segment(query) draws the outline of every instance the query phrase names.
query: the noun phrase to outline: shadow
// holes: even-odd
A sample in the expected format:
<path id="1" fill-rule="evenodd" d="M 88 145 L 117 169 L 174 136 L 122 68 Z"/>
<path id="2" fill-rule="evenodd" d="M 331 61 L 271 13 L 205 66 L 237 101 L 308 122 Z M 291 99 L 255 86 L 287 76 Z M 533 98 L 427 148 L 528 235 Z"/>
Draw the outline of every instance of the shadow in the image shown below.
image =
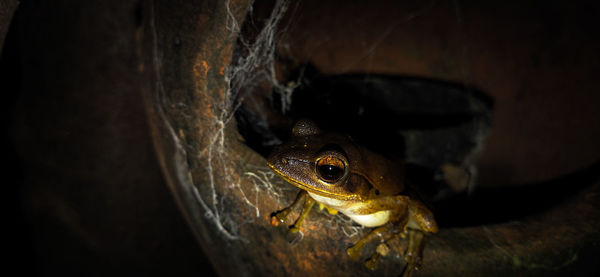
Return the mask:
<path id="1" fill-rule="evenodd" d="M 562 176 L 546 182 L 509 187 L 480 190 L 475 192 L 471 196 L 464 194 L 437 202 L 434 206 L 436 219 L 442 228 L 474 226 L 506 223 L 512 221 L 518 221 L 541 213 L 559 205 L 572 197 L 585 188 L 594 184 L 600 180 L 600 161 L 588 167 L 567 175 Z"/>
<path id="2" fill-rule="evenodd" d="M 476 148 L 491 127 L 493 105 L 492 100 L 480 91 L 460 84 L 414 77 L 382 75 L 321 75 L 308 65 L 303 70 L 304 82 L 292 95 L 292 101 L 287 113 L 275 112 L 281 117 L 287 119 L 287 125 L 261 121 L 260 115 L 241 108 L 236 115 L 240 131 L 246 140 L 247 145 L 263 155 L 267 155 L 271 150 L 273 141 L 284 141 L 289 138 L 291 126 L 297 119 L 308 118 L 314 121 L 323 129 L 348 134 L 359 144 L 393 159 L 404 159 L 407 163 L 407 177 L 425 198 L 430 199 L 448 187 L 434 178 L 440 165 L 450 162 L 458 164 Z M 600 165 L 596 164 L 578 172 L 547 182 L 504 188 L 477 191 L 471 195 L 451 193 L 432 203 L 440 227 L 459 227 L 501 223 L 516 220 L 539 213 L 560 203 L 597 179 Z M 270 95 L 271 111 L 281 111 L 280 93 L 274 92 Z M 263 144 L 268 140 L 272 144 Z"/>
<path id="3" fill-rule="evenodd" d="M 21 165 L 21 161 L 15 148 L 14 133 L 16 121 L 15 116 L 15 106 L 20 95 L 21 73 L 21 61 L 19 11 L 17 8 L 5 39 L 0 59 L 0 83 L 3 87 L 2 118 L 4 128 L 2 132 L 3 166 L 6 173 L 4 177 L 7 181 L 4 186 L 3 201 L 8 219 L 7 225 L 12 227 L 5 229 L 9 238 L 6 247 L 11 254 L 7 264 L 25 275 L 33 275 L 35 271 L 33 237 L 30 231 L 31 227 L 25 216 L 23 197 L 23 185 L 25 176 Z"/>
<path id="4" fill-rule="evenodd" d="M 400 159 L 436 169 L 445 162 L 459 163 L 479 144 L 491 126 L 493 105 L 491 99 L 478 90 L 460 84 L 409 76 L 377 75 L 372 74 L 330 75 L 322 75 L 309 65 L 300 69 L 301 73 L 292 74 L 294 80 L 302 76 L 302 84 L 293 92 L 290 107 L 282 107 L 281 94 L 274 90 L 267 100 L 271 107 L 270 111 L 251 111 L 243 106 L 236 114 L 239 130 L 249 146 L 262 155 L 268 155 L 275 141 L 284 141 L 289 138 L 291 127 L 296 120 L 303 118 L 311 119 L 323 129 L 350 135 L 360 145 L 394 159 Z M 270 120 L 268 115 L 274 113 L 281 119 Z"/>

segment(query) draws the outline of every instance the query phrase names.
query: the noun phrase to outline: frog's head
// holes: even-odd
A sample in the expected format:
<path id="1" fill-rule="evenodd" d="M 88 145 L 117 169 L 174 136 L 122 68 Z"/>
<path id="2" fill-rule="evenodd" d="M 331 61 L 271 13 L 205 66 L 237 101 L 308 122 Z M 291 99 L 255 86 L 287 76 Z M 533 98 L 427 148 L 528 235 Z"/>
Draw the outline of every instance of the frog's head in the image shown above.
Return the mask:
<path id="1" fill-rule="evenodd" d="M 358 157 L 356 147 L 352 144 L 347 136 L 336 134 L 325 134 L 310 120 L 299 120 L 292 130 L 292 140 L 275 148 L 267 159 L 268 166 L 284 179 L 294 185 L 311 193 L 330 198 L 345 200 L 357 199 L 367 190 L 362 183 L 352 180 L 353 171 L 351 162 Z"/>

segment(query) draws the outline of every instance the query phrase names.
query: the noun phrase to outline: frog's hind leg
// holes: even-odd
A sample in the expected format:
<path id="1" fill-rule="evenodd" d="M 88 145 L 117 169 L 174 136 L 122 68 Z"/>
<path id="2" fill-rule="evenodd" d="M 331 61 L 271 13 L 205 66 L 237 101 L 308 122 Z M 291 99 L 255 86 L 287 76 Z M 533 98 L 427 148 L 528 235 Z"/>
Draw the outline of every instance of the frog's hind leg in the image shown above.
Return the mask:
<path id="1" fill-rule="evenodd" d="M 379 260 L 382 255 L 377 252 L 375 252 L 371 257 L 370 259 L 365 262 L 365 266 L 369 269 L 372 270 L 376 270 L 378 265 Z"/>
<path id="2" fill-rule="evenodd" d="M 380 243 L 377 247 L 375 253 L 374 252 L 370 259 L 365 262 L 365 266 L 369 269 L 371 270 L 375 270 L 377 268 L 380 257 L 385 256 L 389 253 L 390 250 L 386 242 L 390 240 L 389 238 L 385 243 Z M 397 235 L 393 235 L 391 236 L 392 238 L 390 239 L 394 239 Z"/>
<path id="3" fill-rule="evenodd" d="M 375 270 L 377 268 L 379 259 L 383 256 L 385 256 L 391 251 L 389 245 L 388 247 L 388 242 L 399 239 L 405 239 L 407 231 L 398 232 L 397 226 L 394 224 L 394 229 L 385 236 L 381 237 L 381 243 L 377 246 L 376 250 L 373 254 L 370 259 L 365 262 L 365 266 L 371 270 Z"/>
<path id="4" fill-rule="evenodd" d="M 360 254 L 362 250 L 367 244 L 376 239 L 380 239 L 380 242 L 384 242 L 391 237 L 392 233 L 393 224 L 389 223 L 370 231 L 370 233 L 363 237 L 355 244 L 351 247 L 347 249 L 347 253 L 352 260 L 358 260 Z M 376 261 L 379 257 L 375 257 Z"/>
<path id="5" fill-rule="evenodd" d="M 438 226 L 431 211 L 420 201 L 410 201 L 409 210 L 409 220 L 405 229 L 408 234 L 408 245 L 404 257 L 407 263 L 404 273 L 402 276 L 405 277 L 411 276 L 413 271 L 421 265 L 422 259 L 422 254 L 424 247 L 426 234 L 435 233 L 438 231 Z"/>
<path id="6" fill-rule="evenodd" d="M 408 246 L 404 255 L 407 264 L 402 275 L 404 277 L 408 277 L 412 276 L 413 272 L 419 268 L 421 264 L 425 235 L 422 231 L 409 228 L 405 231 L 408 233 Z M 400 238 L 405 238 L 405 232 L 388 232 L 386 235 L 380 236 L 381 242 L 378 246 L 376 252 L 372 255 L 370 259 L 365 262 L 365 266 L 371 270 L 375 270 L 377 268 L 379 259 L 383 256 L 386 256 L 389 251 L 387 244 L 390 241 Z"/>
<path id="7" fill-rule="evenodd" d="M 402 232 L 398 232 L 397 224 L 390 222 L 383 226 L 377 228 L 373 230 L 368 234 L 360 239 L 355 245 L 347 249 L 347 253 L 352 260 L 358 260 L 360 254 L 363 248 L 373 240 L 379 240 L 379 244 L 375 252 L 365 263 L 366 267 L 374 271 L 377 267 L 379 259 L 383 256 L 386 256 L 389 249 L 386 243 L 391 240 L 395 239 L 404 235 Z"/>
<path id="8" fill-rule="evenodd" d="M 405 255 L 405 259 L 407 263 L 405 270 L 402 276 L 404 277 L 408 277 L 412 275 L 412 272 L 420 266 L 422 261 L 422 255 L 424 243 L 424 239 L 425 235 L 422 231 L 410 228 L 408 230 L 408 238 L 409 236 L 408 246 Z"/>

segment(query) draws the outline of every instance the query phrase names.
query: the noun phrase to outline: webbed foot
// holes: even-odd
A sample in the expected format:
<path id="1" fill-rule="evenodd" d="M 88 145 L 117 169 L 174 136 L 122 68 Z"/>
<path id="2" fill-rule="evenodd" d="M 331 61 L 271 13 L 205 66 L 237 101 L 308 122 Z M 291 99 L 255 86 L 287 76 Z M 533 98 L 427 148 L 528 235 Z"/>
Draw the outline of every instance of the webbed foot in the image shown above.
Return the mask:
<path id="1" fill-rule="evenodd" d="M 377 269 L 379 258 L 382 256 L 378 253 L 374 253 L 369 260 L 368 260 L 364 263 L 366 267 L 370 270 L 374 270 L 373 271 Z"/>
<path id="2" fill-rule="evenodd" d="M 360 245 L 357 244 L 347 249 L 346 251 L 350 259 L 354 261 L 357 261 L 359 257 L 361 251 L 363 247 L 364 246 Z"/>

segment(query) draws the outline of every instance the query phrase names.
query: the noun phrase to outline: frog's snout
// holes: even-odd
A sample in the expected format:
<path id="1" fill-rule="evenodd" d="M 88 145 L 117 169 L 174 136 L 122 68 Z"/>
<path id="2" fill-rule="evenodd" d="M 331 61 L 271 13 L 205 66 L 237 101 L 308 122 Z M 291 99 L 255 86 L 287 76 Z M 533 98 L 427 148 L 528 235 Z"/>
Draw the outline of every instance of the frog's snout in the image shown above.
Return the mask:
<path id="1" fill-rule="evenodd" d="M 290 159 L 285 157 L 280 154 L 272 154 L 268 156 L 267 160 L 267 164 L 269 167 L 277 172 L 280 172 L 284 170 L 290 163 Z"/>

